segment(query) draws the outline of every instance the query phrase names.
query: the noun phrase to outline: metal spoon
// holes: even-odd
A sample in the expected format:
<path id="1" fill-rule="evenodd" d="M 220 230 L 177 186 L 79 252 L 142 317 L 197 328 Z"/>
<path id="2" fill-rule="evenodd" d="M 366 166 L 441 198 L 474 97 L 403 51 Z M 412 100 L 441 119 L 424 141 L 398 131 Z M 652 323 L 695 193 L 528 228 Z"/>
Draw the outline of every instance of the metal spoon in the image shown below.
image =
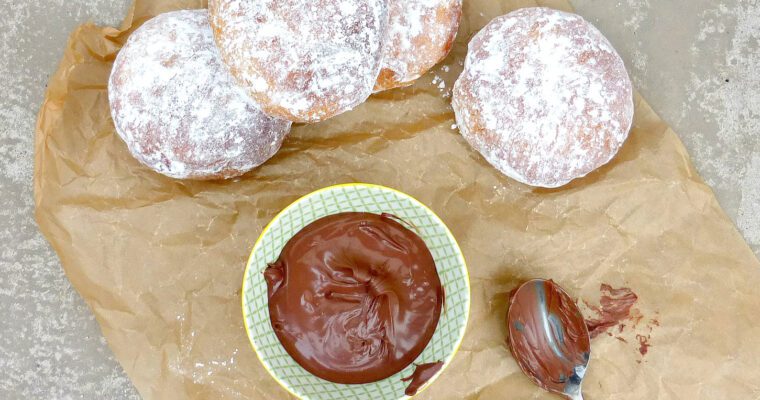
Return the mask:
<path id="1" fill-rule="evenodd" d="M 571 400 L 583 400 L 581 387 L 590 357 L 590 337 L 582 315 L 577 305 L 569 295 L 553 281 L 537 279 L 522 284 L 511 296 L 507 319 L 509 334 L 509 345 L 513 355 L 523 372 L 527 375 L 538 385 L 548 391 L 562 395 Z"/>

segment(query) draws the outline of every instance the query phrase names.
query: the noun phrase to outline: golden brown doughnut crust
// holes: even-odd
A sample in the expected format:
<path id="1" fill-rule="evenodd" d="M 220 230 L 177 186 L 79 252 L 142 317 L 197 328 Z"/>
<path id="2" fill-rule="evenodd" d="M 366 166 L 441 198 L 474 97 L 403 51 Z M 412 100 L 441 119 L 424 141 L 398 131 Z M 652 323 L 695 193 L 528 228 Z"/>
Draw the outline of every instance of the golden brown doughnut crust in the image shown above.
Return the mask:
<path id="1" fill-rule="evenodd" d="M 236 85 L 222 63 L 213 40 L 206 10 L 186 10 L 162 14 L 148 21 L 132 34 L 116 58 L 109 82 L 109 99 L 116 130 L 136 159 L 155 171 L 174 178 L 203 180 L 228 178 L 240 175 L 263 163 L 276 153 L 290 129 L 290 122 L 265 115 L 245 92 Z"/>
<path id="2" fill-rule="evenodd" d="M 262 106 L 265 112 L 296 122 L 318 122 L 349 110 L 366 100 L 369 96 L 379 73 L 383 39 L 388 25 L 388 8 L 386 0 L 210 0 L 209 5 L 210 19 L 216 41 L 225 62 L 236 79 Z"/>
<path id="3" fill-rule="evenodd" d="M 374 89 L 377 92 L 398 87 L 408 86 L 447 56 L 452 46 L 458 30 L 462 12 L 462 0 L 390 0 L 390 22 L 383 55 L 382 68 Z"/>

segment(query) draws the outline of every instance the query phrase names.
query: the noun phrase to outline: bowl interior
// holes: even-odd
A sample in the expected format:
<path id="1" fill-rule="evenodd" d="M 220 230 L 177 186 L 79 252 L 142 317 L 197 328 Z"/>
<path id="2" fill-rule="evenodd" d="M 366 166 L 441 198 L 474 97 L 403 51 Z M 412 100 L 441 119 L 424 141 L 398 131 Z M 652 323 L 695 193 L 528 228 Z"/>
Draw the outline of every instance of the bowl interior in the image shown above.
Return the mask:
<path id="1" fill-rule="evenodd" d="M 330 187 L 312 193 L 296 201 L 278 214 L 266 228 L 254 247 L 244 276 L 242 301 L 245 326 L 250 340 L 260 360 L 272 376 L 285 388 L 299 398 L 320 400 L 359 399 L 391 400 L 407 398 L 404 394 L 407 384 L 400 378 L 411 376 L 415 365 L 440 361 L 444 362 L 443 370 L 453 357 L 464 335 L 468 317 L 470 296 L 467 269 L 461 252 L 454 238 L 444 224 L 432 211 L 410 196 L 386 187 L 363 184 L 350 184 Z M 437 270 L 446 293 L 444 309 L 432 339 L 414 363 L 395 375 L 377 382 L 356 385 L 336 384 L 313 376 L 294 361 L 281 345 L 271 326 L 267 302 L 267 286 L 262 273 L 268 264 L 276 260 L 287 241 L 308 224 L 324 216 L 351 211 L 393 214 L 412 224 L 416 232 L 425 242 L 434 257 Z"/>

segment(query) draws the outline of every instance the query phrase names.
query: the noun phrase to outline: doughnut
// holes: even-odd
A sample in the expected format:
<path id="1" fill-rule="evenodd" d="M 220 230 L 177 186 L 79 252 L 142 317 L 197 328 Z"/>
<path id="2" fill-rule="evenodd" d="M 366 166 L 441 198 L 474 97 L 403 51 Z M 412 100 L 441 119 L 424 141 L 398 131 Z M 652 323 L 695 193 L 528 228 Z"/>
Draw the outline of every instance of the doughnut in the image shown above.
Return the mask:
<path id="1" fill-rule="evenodd" d="M 577 15 L 546 8 L 525 8 L 495 19 L 479 32 L 470 42 L 464 70 L 454 86 L 452 103 L 458 127 L 465 140 L 499 171 L 520 182 L 536 187 L 555 188 L 588 174 L 611 160 L 628 136 L 634 113 L 632 85 L 622 60 L 607 39 L 592 25 Z"/>
<path id="2" fill-rule="evenodd" d="M 261 105 L 265 112 L 296 122 L 309 123 L 321 121 L 352 109 L 370 96 L 380 69 L 382 46 L 388 23 L 388 8 L 386 0 L 210 0 L 209 4 L 210 20 L 221 55 L 234 77 Z"/>
<path id="3" fill-rule="evenodd" d="M 376 92 L 409 85 L 443 59 L 449 52 L 457 33 L 462 12 L 462 0 L 389 0 L 389 28 L 383 53 L 382 68 L 374 89 Z"/>
<path id="4" fill-rule="evenodd" d="M 278 151 L 291 126 L 291 122 L 266 116 L 244 90 L 236 85 L 224 66 L 215 47 L 206 10 L 188 10 L 162 14 L 148 21 L 132 34 L 116 58 L 108 86 L 109 103 L 117 134 L 123 139 L 132 155 L 139 161 L 157 172 L 173 178 L 202 180 L 228 178 L 240 175 L 262 164 Z"/>

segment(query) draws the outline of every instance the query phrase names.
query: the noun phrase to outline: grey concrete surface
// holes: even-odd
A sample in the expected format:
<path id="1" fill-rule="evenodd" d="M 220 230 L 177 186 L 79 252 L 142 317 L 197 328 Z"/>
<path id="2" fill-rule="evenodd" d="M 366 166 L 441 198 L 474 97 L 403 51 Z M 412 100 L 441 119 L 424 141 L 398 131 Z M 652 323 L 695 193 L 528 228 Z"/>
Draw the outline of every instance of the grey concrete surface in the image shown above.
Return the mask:
<path id="1" fill-rule="evenodd" d="M 139 397 L 108 349 L 90 312 L 65 278 L 57 258 L 37 230 L 33 217 L 32 183 L 34 122 L 49 75 L 55 70 L 69 32 L 78 24 L 89 20 L 104 24 L 117 24 L 124 14 L 129 0 L 0 0 L 0 94 L 0 274 L 0 399 L 131 399 Z M 636 86 L 686 143 L 700 172 L 716 190 L 721 203 L 758 254 L 760 250 L 760 158 L 760 2 L 756 0 L 571 0 L 578 10 L 607 35 L 625 59 Z"/>
<path id="2" fill-rule="evenodd" d="M 69 33 L 79 24 L 90 20 L 106 24 L 117 24 L 125 14 L 128 0 L 0 0 L 0 89 L 0 212 L 0 399 L 138 399 L 138 395 L 109 350 L 90 311 L 65 277 L 56 256 L 38 230 L 33 218 L 33 139 L 35 122 L 48 78 L 56 69 Z"/>

